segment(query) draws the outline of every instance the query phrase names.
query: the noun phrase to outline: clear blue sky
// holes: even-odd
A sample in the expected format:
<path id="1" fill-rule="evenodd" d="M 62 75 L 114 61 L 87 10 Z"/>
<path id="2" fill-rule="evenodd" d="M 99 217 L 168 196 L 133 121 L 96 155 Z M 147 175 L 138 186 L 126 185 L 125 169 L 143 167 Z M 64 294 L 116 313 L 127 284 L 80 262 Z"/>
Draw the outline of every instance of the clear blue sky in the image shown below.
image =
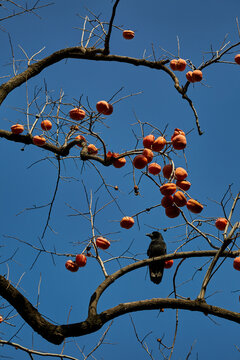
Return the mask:
<path id="1" fill-rule="evenodd" d="M 57 99 L 61 90 L 65 93 L 63 112 L 67 113 L 82 94 L 82 103 L 87 106 L 87 98 L 94 109 L 97 101 L 109 98 L 124 86 L 118 98 L 143 91 L 141 95 L 130 97 L 116 104 L 112 115 L 106 121 L 109 128 L 103 126 L 96 129 L 106 141 L 108 150 L 119 152 L 134 149 L 136 142 L 132 129 L 140 136 L 139 127 L 131 126 L 137 119 L 151 123 L 162 130 L 168 125 L 166 136 L 168 140 L 177 126 L 189 133 L 186 154 L 189 179 L 192 184 L 190 195 L 206 205 L 202 216 L 212 218 L 224 215 L 218 203 L 231 183 L 234 195 L 239 189 L 239 136 L 240 130 L 239 111 L 239 66 L 232 64 L 214 64 L 204 71 L 202 84 L 190 85 L 189 95 L 195 104 L 203 133 L 201 137 L 197 134 L 192 110 L 176 91 L 170 78 L 163 72 L 120 63 L 92 62 L 69 59 L 49 68 L 27 83 L 30 102 L 35 89 L 44 88 L 44 80 L 53 98 Z M 65 256 L 54 257 L 55 265 L 50 255 L 41 255 L 33 269 L 29 270 L 37 254 L 31 248 L 3 235 L 15 237 L 38 246 L 48 213 L 47 207 L 38 210 L 26 211 L 17 216 L 23 209 L 49 204 L 55 188 L 57 171 L 52 162 L 45 160 L 28 167 L 48 155 L 46 151 L 30 146 L 21 151 L 22 145 L 1 140 L 1 244 L 1 260 L 8 258 L 18 249 L 13 261 L 1 265 L 1 273 L 8 275 L 14 285 L 24 273 L 19 288 L 35 306 L 38 296 L 38 284 L 41 277 L 41 286 L 39 310 L 52 321 L 58 323 L 75 322 L 85 319 L 90 295 L 104 278 L 94 261 L 89 259 L 86 267 L 75 274 L 65 271 Z M 167 54 L 164 49 L 177 57 L 177 35 L 180 40 L 180 56 L 199 66 L 204 59 L 208 59 L 211 46 L 216 51 L 221 45 L 227 33 L 231 44 L 239 41 L 235 17 L 240 16 L 240 6 L 238 1 L 209 0 L 198 3 L 187 0 L 181 3 L 175 0 L 170 2 L 154 1 L 120 0 L 114 25 L 135 31 L 135 38 L 131 41 L 124 40 L 120 30 L 114 29 L 110 46 L 111 53 L 141 58 L 144 54 L 151 57 L 153 45 L 157 59 Z M 59 49 L 80 45 L 82 20 L 79 16 L 89 15 L 87 8 L 108 21 L 113 3 L 109 0 L 68 1 L 58 0 L 56 4 L 39 11 L 40 18 L 32 15 L 17 17 L 2 24 L 5 30 L 0 32 L 2 48 L 1 65 L 1 76 L 12 75 L 12 55 L 7 32 L 10 34 L 16 60 L 25 58 L 20 45 L 29 56 L 46 47 L 36 58 L 44 57 Z M 99 197 L 98 208 L 111 200 L 103 187 L 96 192 L 102 181 L 94 169 L 86 164 L 83 169 L 80 161 L 66 160 L 62 168 L 62 179 L 56 199 L 50 224 L 54 232 L 48 230 L 43 242 L 47 250 L 75 254 L 82 251 L 83 244 L 91 235 L 90 223 L 80 216 L 70 217 L 74 212 L 68 205 L 81 212 L 87 212 L 82 180 L 86 186 L 89 195 L 92 188 L 94 204 Z M 238 326 L 225 320 L 213 319 L 218 325 L 202 314 L 179 311 L 179 327 L 173 359 L 185 359 L 195 340 L 191 358 L 205 359 L 214 358 L 235 360 L 240 356 L 234 345 L 239 346 Z M 127 231 L 120 228 L 119 223 L 123 213 L 112 203 L 96 216 L 96 226 L 100 234 L 106 235 L 112 242 L 110 254 L 116 257 L 133 243 L 130 251 L 140 259 L 145 258 L 149 240 L 145 235 L 152 227 L 160 229 L 174 226 L 164 234 L 169 252 L 173 252 L 185 236 L 184 230 L 175 226 L 182 224 L 182 218 L 166 219 L 162 207 L 139 217 L 140 226 Z M 177 261 L 173 268 L 165 271 L 163 282 L 158 286 L 151 283 L 145 267 L 121 279 L 108 289 L 99 304 L 99 311 L 123 302 L 166 296 L 172 291 L 172 277 Z M 119 186 L 120 192 L 114 193 L 124 214 L 131 215 L 160 202 L 159 192 L 146 178 L 142 183 L 140 197 L 134 196 L 130 161 L 121 169 L 99 167 L 108 184 Z M 129 316 L 127 315 L 114 321 L 104 345 L 95 353 L 96 359 L 148 358 L 136 340 Z M 166 346 L 171 346 L 175 324 L 175 310 L 166 310 L 158 316 L 158 311 L 144 312 L 132 315 L 140 338 L 151 332 L 146 341 L 156 360 L 160 358 L 156 339 L 165 335 Z M 239 292 L 231 292 L 239 289 L 239 273 L 232 269 L 232 260 L 226 260 L 209 287 L 208 295 L 213 294 L 208 303 L 239 312 Z M 8 130 L 12 124 L 18 122 L 26 124 L 26 86 L 22 85 L 7 97 L 1 108 L 1 128 Z M 32 332 L 27 324 L 12 341 L 44 351 L 61 352 L 62 346 L 53 346 Z M 98 340 L 107 326 L 95 334 L 66 341 L 64 353 L 81 358 L 77 345 L 87 353 Z M 199 292 L 204 272 L 199 272 L 194 279 L 178 289 L 181 295 L 195 298 Z M 187 260 L 178 275 L 178 284 L 191 278 L 196 269 L 205 263 L 205 260 Z M 17 327 L 1 324 L 1 337 L 8 340 L 24 322 L 18 316 L 10 321 Z M 199 238 L 184 250 L 209 249 L 205 241 Z M 24 360 L 27 355 L 5 347 L 1 354 Z M 176 166 L 186 167 L 184 157 L 180 153 L 174 159 Z M 225 61 L 233 61 L 235 54 L 240 51 L 240 47 L 224 58 Z M 108 272 L 116 271 L 119 265 L 113 262 L 108 265 Z M 203 229 L 217 235 L 217 231 L 212 225 Z M 185 72 L 179 75 L 180 83 L 185 83 Z M 45 97 L 41 94 L 38 105 L 43 105 Z M 72 150 L 72 155 L 80 154 L 77 148 Z"/>

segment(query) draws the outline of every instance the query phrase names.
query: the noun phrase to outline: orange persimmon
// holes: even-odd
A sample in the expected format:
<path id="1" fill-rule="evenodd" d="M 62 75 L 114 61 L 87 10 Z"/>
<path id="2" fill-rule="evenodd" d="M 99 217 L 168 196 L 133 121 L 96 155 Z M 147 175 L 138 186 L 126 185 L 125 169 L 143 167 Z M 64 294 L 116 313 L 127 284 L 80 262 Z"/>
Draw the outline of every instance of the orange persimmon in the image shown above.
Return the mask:
<path id="1" fill-rule="evenodd" d="M 176 180 L 181 180 L 179 181 L 185 180 L 185 179 L 188 175 L 187 171 L 183 168 L 181 167 L 177 167 L 175 170 L 175 176 Z"/>
<path id="2" fill-rule="evenodd" d="M 151 134 L 146 136 L 143 139 L 143 144 L 144 148 L 146 148 L 151 149 L 153 142 L 154 144 L 155 136 Z"/>
<path id="3" fill-rule="evenodd" d="M 185 206 L 187 202 L 187 200 L 185 196 L 181 191 L 178 191 L 174 193 L 173 198 L 174 203 L 178 206 L 181 207 Z"/>
<path id="4" fill-rule="evenodd" d="M 226 218 L 218 218 L 215 222 L 215 224 L 216 228 L 222 231 L 226 229 L 225 228 L 228 222 Z"/>
<path id="5" fill-rule="evenodd" d="M 153 175 L 158 175 L 161 171 L 161 166 L 157 163 L 152 163 L 148 165 L 148 172 Z"/>
<path id="6" fill-rule="evenodd" d="M 133 166 L 138 169 L 142 169 L 147 165 L 148 161 L 146 157 L 142 155 L 137 155 L 133 160 Z"/>
<path id="7" fill-rule="evenodd" d="M 134 31 L 130 30 L 124 30 L 122 34 L 124 39 L 129 40 L 133 39 L 135 35 Z"/>
<path id="8" fill-rule="evenodd" d="M 94 155 L 95 155 L 99 152 L 98 151 L 97 147 L 93 144 L 89 144 L 88 147 L 88 153 Z"/>
<path id="9" fill-rule="evenodd" d="M 50 120 L 44 120 L 41 122 L 41 126 L 42 130 L 48 131 L 52 128 L 52 124 Z"/>
<path id="10" fill-rule="evenodd" d="M 24 126 L 20 124 L 14 124 L 16 125 L 12 125 L 11 128 L 11 132 L 14 134 L 21 134 L 24 130 Z"/>
<path id="11" fill-rule="evenodd" d="M 202 71 L 198 70 L 194 70 L 192 73 L 192 78 L 194 82 L 200 82 L 202 79 L 203 78 Z"/>
<path id="12" fill-rule="evenodd" d="M 166 216 L 168 216 L 170 218 L 174 218 L 178 216 L 179 216 L 180 212 L 180 209 L 178 208 L 174 205 L 171 206 L 166 208 L 165 207 L 165 212 Z"/>
<path id="13" fill-rule="evenodd" d="M 46 140 L 43 136 L 39 136 L 37 135 L 33 137 L 33 141 L 34 145 L 41 146 L 45 145 L 46 141 Z"/>
<path id="14" fill-rule="evenodd" d="M 191 198 L 187 201 L 186 205 L 189 211 L 190 211 L 197 214 L 201 212 L 203 209 L 203 205 L 197 201 Z"/>
<path id="15" fill-rule="evenodd" d="M 134 219 L 132 217 L 126 216 L 122 218 L 120 222 L 120 225 L 122 228 L 129 229 L 134 225 Z"/>
<path id="16" fill-rule="evenodd" d="M 86 114 L 84 110 L 76 107 L 71 110 L 70 109 L 69 115 L 71 119 L 76 121 L 83 120 Z"/>
<path id="17" fill-rule="evenodd" d="M 160 187 L 160 192 L 163 193 L 161 194 L 165 196 L 172 195 L 176 190 L 176 184 L 174 183 L 167 183 L 165 184 Z"/>
<path id="18" fill-rule="evenodd" d="M 158 152 L 162 150 L 163 150 L 164 146 L 165 148 L 166 143 L 166 139 L 163 137 L 161 136 L 156 139 L 155 140 L 152 145 L 152 150 L 156 152 Z"/>

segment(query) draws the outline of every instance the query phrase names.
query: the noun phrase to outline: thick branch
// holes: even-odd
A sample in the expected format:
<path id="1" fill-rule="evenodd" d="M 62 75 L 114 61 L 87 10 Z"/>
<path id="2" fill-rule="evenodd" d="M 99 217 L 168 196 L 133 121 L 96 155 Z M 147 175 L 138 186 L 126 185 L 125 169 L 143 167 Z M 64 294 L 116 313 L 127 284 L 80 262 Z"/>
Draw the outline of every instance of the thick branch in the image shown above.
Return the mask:
<path id="1" fill-rule="evenodd" d="M 143 66 L 155 69 L 162 70 L 168 73 L 173 79 L 175 83 L 175 87 L 179 86 L 178 79 L 174 75 L 164 64 L 169 62 L 169 60 L 157 61 L 148 61 L 144 59 L 138 59 L 124 56 L 112 55 L 103 55 L 103 49 L 87 48 L 79 46 L 75 46 L 77 47 L 66 48 L 55 52 L 49 56 L 29 66 L 25 71 L 20 74 L 15 76 L 5 83 L 0 86 L 0 105 L 9 93 L 14 89 L 23 84 L 27 80 L 38 75 L 41 71 L 50 66 L 64 59 L 69 58 L 81 59 L 99 61 L 112 61 L 128 63 L 137 66 Z"/>
<path id="2" fill-rule="evenodd" d="M 0 275 L 0 295 L 8 301 L 35 332 L 39 334 L 48 341 L 59 345 L 66 337 L 81 336 L 95 332 L 101 328 L 105 323 L 112 319 L 129 312 L 144 310 L 149 310 L 165 308 L 178 308 L 207 313 L 230 320 L 235 322 L 240 323 L 240 314 L 209 305 L 202 301 L 194 300 L 166 299 L 160 299 L 142 300 L 124 304 L 120 304 L 115 307 L 98 314 L 96 309 L 99 298 L 106 288 L 123 275 L 138 268 L 146 266 L 150 263 L 160 260 L 183 258 L 203 257 L 216 255 L 217 251 L 213 250 L 207 251 L 198 251 L 177 253 L 144 260 L 131 264 L 119 270 L 103 281 L 93 294 L 90 301 L 88 318 L 84 321 L 78 323 L 66 325 L 54 325 L 46 320 L 18 290 L 13 287 L 6 278 Z M 239 253 L 238 251 L 232 252 L 225 251 L 220 255 L 233 258 Z"/>

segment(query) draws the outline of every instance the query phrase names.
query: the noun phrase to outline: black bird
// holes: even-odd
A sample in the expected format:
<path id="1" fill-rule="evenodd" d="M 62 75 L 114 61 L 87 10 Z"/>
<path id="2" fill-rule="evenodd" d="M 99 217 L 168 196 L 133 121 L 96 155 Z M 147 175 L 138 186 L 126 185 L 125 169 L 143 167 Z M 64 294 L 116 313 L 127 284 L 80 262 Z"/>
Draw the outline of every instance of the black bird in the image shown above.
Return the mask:
<path id="1" fill-rule="evenodd" d="M 149 234 L 145 235 L 148 236 L 151 238 L 151 242 L 147 251 L 147 255 L 151 258 L 163 255 L 167 254 L 166 253 L 166 244 L 160 232 L 155 231 Z M 161 261 L 154 262 L 150 264 L 149 265 L 150 278 L 153 283 L 158 284 L 161 282 L 164 270 L 164 265 L 165 261 Z"/>

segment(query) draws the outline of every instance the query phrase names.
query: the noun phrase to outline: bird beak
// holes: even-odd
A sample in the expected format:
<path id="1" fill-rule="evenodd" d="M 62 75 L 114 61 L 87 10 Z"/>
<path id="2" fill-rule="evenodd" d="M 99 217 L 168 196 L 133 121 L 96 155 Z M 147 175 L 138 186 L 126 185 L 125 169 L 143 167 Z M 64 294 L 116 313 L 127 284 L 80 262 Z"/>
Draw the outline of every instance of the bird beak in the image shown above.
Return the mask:
<path id="1" fill-rule="evenodd" d="M 151 237 L 153 235 L 150 233 L 144 235 L 147 235 L 145 236 Z"/>

